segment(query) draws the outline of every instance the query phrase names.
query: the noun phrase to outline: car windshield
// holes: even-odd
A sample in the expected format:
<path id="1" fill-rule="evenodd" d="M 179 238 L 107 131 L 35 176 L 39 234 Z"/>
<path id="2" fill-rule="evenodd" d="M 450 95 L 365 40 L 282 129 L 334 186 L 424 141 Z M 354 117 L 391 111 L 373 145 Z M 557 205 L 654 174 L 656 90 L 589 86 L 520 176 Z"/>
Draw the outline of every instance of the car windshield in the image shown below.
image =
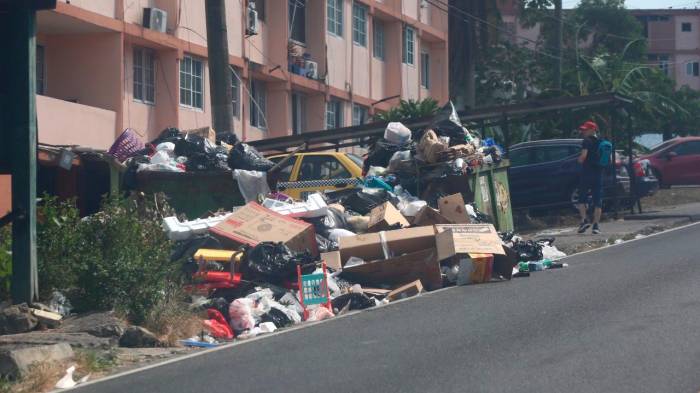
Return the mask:
<path id="1" fill-rule="evenodd" d="M 356 155 L 351 153 L 347 153 L 346 156 L 349 158 L 356 164 L 361 168 L 363 167 L 363 161 L 360 157 Z"/>
<path id="2" fill-rule="evenodd" d="M 649 152 L 651 154 L 655 153 L 664 149 L 674 143 L 674 141 L 673 140 L 669 140 L 661 143 L 652 148 L 651 149 Z"/>

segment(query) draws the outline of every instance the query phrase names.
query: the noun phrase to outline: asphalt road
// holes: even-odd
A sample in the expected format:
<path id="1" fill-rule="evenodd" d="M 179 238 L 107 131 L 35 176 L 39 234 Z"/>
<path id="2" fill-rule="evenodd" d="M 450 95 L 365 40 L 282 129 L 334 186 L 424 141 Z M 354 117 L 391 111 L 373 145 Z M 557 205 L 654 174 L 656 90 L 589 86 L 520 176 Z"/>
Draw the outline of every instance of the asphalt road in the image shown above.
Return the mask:
<path id="1" fill-rule="evenodd" d="M 282 334 L 83 387 L 78 392 L 207 392 L 627 392 L 699 392 L 700 381 L 700 224 L 648 238 L 568 258 L 569 268 L 543 272 L 508 282 L 455 288 Z"/>

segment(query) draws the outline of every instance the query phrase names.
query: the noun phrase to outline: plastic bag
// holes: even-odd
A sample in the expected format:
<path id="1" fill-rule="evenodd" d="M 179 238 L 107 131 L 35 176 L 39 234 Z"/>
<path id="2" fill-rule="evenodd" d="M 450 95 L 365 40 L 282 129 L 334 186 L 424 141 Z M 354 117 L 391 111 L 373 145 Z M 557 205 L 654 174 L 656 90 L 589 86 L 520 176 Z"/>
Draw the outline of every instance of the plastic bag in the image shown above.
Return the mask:
<path id="1" fill-rule="evenodd" d="M 359 310 L 369 308 L 375 306 L 375 302 L 366 295 L 362 293 L 348 293 L 335 298 L 332 301 L 332 305 L 336 313 L 348 306 L 347 310 Z"/>
<path id="2" fill-rule="evenodd" d="M 343 237 L 355 236 L 356 234 L 348 230 L 344 229 L 331 229 L 329 232 L 329 240 L 337 244 L 338 243 L 340 238 Z"/>
<path id="3" fill-rule="evenodd" d="M 241 268 L 242 275 L 250 280 L 260 279 L 272 283 L 278 283 L 286 279 L 296 275 L 296 267 L 297 263 L 304 265 L 313 263 L 313 258 L 308 252 L 300 253 L 293 253 L 284 243 L 262 242 L 253 247 L 245 251 Z"/>
<path id="4" fill-rule="evenodd" d="M 387 191 L 382 189 L 375 189 L 379 192 L 374 193 L 370 193 L 359 190 L 351 194 L 343 199 L 342 203 L 346 208 L 362 215 L 370 213 L 373 208 L 391 199 Z"/>
<path id="5" fill-rule="evenodd" d="M 235 169 L 232 173 L 234 179 L 237 183 L 241 194 L 244 198 L 246 202 L 256 201 L 259 194 L 265 195 L 269 193 L 270 189 L 267 180 L 267 174 L 264 172 L 247 170 Z"/>
<path id="6" fill-rule="evenodd" d="M 212 308 L 207 310 L 208 320 L 203 321 L 204 324 L 208 329 L 213 337 L 218 338 L 229 339 L 233 339 L 234 335 L 232 330 L 228 323 L 220 311 Z"/>
<path id="7" fill-rule="evenodd" d="M 276 308 L 271 308 L 268 312 L 261 317 L 261 323 L 269 322 L 273 323 L 277 327 L 284 327 L 292 325 L 293 323 L 285 313 L 280 310 Z"/>
<path id="8" fill-rule="evenodd" d="M 238 169 L 258 171 L 266 172 L 274 166 L 273 162 L 267 159 L 254 148 L 248 144 L 242 143 L 237 143 L 230 151 L 228 157 L 228 164 L 231 169 Z"/>
<path id="9" fill-rule="evenodd" d="M 255 327 L 255 321 L 252 312 L 255 300 L 247 298 L 234 299 L 229 308 L 230 324 L 234 331 L 239 332 L 252 329 Z"/>
<path id="10" fill-rule="evenodd" d="M 49 309 L 53 312 L 60 313 L 63 317 L 67 317 L 70 314 L 73 307 L 70 302 L 62 293 L 58 291 L 54 291 L 51 295 L 48 304 Z"/>
<path id="11" fill-rule="evenodd" d="M 151 164 L 159 165 L 175 165 L 175 163 L 171 155 L 165 150 L 159 150 L 150 158 Z"/>
<path id="12" fill-rule="evenodd" d="M 394 144 L 404 144 L 411 141 L 411 137 L 412 135 L 411 130 L 406 127 L 400 122 L 390 122 L 387 126 L 384 133 L 384 139 L 388 142 Z"/>
<path id="13" fill-rule="evenodd" d="M 319 321 L 327 319 L 334 317 L 333 313 L 325 307 L 317 307 L 309 311 L 309 316 L 307 320 L 308 322 L 312 322 Z"/>

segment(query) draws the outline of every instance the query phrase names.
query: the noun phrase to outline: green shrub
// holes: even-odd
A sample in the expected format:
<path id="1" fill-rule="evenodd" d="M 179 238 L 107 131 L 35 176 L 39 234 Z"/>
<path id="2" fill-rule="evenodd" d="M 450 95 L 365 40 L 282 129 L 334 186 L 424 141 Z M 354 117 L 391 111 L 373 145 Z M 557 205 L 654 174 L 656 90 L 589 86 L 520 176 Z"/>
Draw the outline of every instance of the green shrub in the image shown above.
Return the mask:
<path id="1" fill-rule="evenodd" d="M 10 287 L 12 272 L 12 233 L 11 225 L 7 225 L 7 226 L 0 228 L 0 300 L 5 300 L 10 298 Z"/>

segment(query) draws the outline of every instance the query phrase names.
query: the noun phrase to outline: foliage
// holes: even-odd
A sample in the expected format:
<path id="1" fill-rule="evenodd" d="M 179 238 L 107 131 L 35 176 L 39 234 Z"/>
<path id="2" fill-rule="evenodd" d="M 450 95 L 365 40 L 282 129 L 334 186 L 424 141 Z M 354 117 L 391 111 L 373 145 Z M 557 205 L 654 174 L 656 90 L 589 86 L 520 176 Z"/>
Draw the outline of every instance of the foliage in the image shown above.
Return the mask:
<path id="1" fill-rule="evenodd" d="M 12 273 L 12 233 L 11 225 L 9 225 L 0 228 L 0 299 L 8 299 L 10 296 L 10 285 Z"/>
<path id="2" fill-rule="evenodd" d="M 44 294 L 56 289 L 68 292 L 74 306 L 79 310 L 105 310 L 114 309 L 124 314 L 134 323 L 142 323 L 155 306 L 172 293 L 169 289 L 178 283 L 178 269 L 170 260 L 171 244 L 160 227 L 162 215 L 155 201 L 136 197 L 126 198 L 108 198 L 104 200 L 101 211 L 94 215 L 80 220 L 73 201 L 62 202 L 53 197 L 44 197 L 39 210 L 41 219 L 38 228 L 38 251 L 40 286 Z"/>
<path id="3" fill-rule="evenodd" d="M 399 105 L 390 109 L 389 111 L 376 114 L 373 118 L 378 121 L 405 121 L 407 120 L 430 116 L 436 114 L 439 109 L 438 102 L 432 98 L 427 98 L 423 100 L 401 100 Z"/>

